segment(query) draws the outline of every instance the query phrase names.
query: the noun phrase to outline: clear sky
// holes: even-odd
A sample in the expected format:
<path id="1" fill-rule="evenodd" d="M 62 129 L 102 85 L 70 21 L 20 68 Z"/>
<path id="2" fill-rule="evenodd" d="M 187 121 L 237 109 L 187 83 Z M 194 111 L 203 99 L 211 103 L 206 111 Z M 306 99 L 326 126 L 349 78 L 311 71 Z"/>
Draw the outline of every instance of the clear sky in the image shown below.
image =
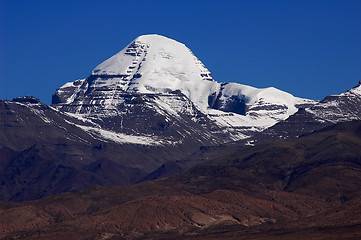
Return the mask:
<path id="1" fill-rule="evenodd" d="M 64 83 L 89 76 L 93 68 L 122 49 L 137 36 L 145 34 L 155 33 L 169 37 L 187 45 L 212 73 L 217 82 L 236 82 L 262 88 L 272 86 L 291 93 L 296 96 L 314 99 L 321 99 L 328 95 L 341 93 L 356 85 L 361 79 L 361 0 L 271 0 L 223 1 L 202 0 L 164 1 L 151 0 L 144 1 L 80 0 L 0 0 L 0 99 L 11 99 L 18 96 L 31 95 L 39 98 L 45 103 L 50 104 L 52 94 Z"/>

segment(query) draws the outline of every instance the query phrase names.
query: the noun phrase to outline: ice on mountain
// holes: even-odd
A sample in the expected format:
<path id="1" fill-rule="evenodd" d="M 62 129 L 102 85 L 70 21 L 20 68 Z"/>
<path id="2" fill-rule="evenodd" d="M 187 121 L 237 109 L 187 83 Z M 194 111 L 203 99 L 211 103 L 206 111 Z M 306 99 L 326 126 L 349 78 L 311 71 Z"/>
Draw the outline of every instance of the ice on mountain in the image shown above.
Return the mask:
<path id="1" fill-rule="evenodd" d="M 126 107 L 125 100 L 130 95 L 143 96 L 144 107 L 151 109 L 167 118 L 171 116 L 177 119 L 183 114 L 189 116 L 194 122 L 201 123 L 201 127 L 208 128 L 211 123 L 215 126 L 206 131 L 223 132 L 229 135 L 229 139 L 236 140 L 244 138 L 271 126 L 295 113 L 299 105 L 311 105 L 315 103 L 309 100 L 295 97 L 290 94 L 272 87 L 261 89 L 236 83 L 219 83 L 214 80 L 211 73 L 198 58 L 194 55 L 192 51 L 183 44 L 163 36 L 152 34 L 138 37 L 125 48 L 96 67 L 88 78 L 72 83 L 68 83 L 58 89 L 54 97 L 54 103 L 59 104 L 59 109 L 91 118 L 117 117 L 125 113 L 120 109 Z M 200 120 L 197 111 L 201 112 L 207 120 L 207 124 Z M 144 104 L 150 99 L 152 105 Z"/>

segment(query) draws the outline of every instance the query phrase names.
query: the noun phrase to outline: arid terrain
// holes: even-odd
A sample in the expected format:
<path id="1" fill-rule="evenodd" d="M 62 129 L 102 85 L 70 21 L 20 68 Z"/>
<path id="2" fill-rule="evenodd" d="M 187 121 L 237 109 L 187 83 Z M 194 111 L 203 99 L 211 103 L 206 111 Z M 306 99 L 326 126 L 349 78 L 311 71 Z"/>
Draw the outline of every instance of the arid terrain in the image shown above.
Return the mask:
<path id="1" fill-rule="evenodd" d="M 33 201 L 18 203 L 4 202 L 0 204 L 0 230 L 2 239 L 234 239 L 361 239 L 361 190 L 359 186 L 361 179 L 361 122 L 356 121 L 338 124 L 292 140 L 279 140 L 240 150 L 233 146 L 234 151 L 197 166 L 184 173 L 175 176 L 123 187 L 109 187 L 95 186 L 79 193 L 64 193 Z"/>

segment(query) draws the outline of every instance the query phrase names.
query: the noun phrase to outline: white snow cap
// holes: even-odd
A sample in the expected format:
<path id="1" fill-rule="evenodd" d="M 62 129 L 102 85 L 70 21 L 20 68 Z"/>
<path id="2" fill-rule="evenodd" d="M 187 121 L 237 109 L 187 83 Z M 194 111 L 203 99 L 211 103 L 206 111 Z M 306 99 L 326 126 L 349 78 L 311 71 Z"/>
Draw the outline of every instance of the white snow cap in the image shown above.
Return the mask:
<path id="1" fill-rule="evenodd" d="M 159 93 L 154 103 L 157 109 L 161 109 L 160 114 L 169 115 L 180 117 L 179 113 L 188 113 L 197 121 L 193 111 L 193 105 L 185 104 L 183 100 L 176 95 L 168 93 L 179 90 L 206 116 L 215 124 L 220 127 L 219 134 L 228 132 L 233 140 L 238 140 L 249 136 L 249 132 L 257 132 L 271 126 L 295 113 L 299 103 L 303 106 L 315 104 L 314 101 L 295 97 L 288 93 L 272 87 L 266 88 L 258 88 L 236 83 L 219 83 L 214 80 L 210 72 L 194 54 L 183 44 L 163 36 L 153 34 L 138 37 L 122 50 L 96 67 L 89 78 L 66 84 L 56 91 L 62 97 L 67 105 L 76 102 L 76 113 L 82 118 L 92 115 L 111 116 L 115 114 L 122 114 L 118 108 L 124 101 L 122 95 L 126 92 L 131 94 L 136 93 Z M 123 135 L 115 135 L 111 132 L 98 132 L 97 135 L 122 141 L 128 139 L 133 142 L 145 141 L 149 138 L 129 138 Z M 82 106 L 85 96 L 90 95 L 94 90 L 98 90 L 95 95 L 95 99 L 90 101 L 89 104 L 98 104 L 102 107 L 97 106 L 91 112 L 88 106 Z M 361 94 L 361 89 L 352 90 Z M 87 110 L 80 114 L 82 107 Z M 94 128 L 86 130 L 95 132 Z"/>
<path id="2" fill-rule="evenodd" d="M 146 93 L 164 93 L 172 91 L 179 90 L 202 108 L 207 108 L 207 101 L 204 100 L 204 96 L 208 96 L 212 92 L 216 90 L 218 84 L 214 81 L 210 72 L 194 54 L 183 44 L 163 36 L 153 34 L 151 35 L 144 35 L 137 38 L 121 51 L 98 66 L 93 70 L 92 75 L 111 75 L 118 76 L 129 75 L 128 79 L 132 81 L 125 90 Z"/>
<path id="3" fill-rule="evenodd" d="M 140 36 L 133 41 L 124 49 L 99 65 L 92 72 L 92 76 L 103 75 L 114 76 L 113 80 L 100 81 L 99 86 L 110 85 L 114 85 L 126 91 L 145 93 L 167 93 L 172 91 L 179 90 L 189 98 L 197 105 L 202 112 L 206 111 L 208 107 L 208 97 L 214 93 L 219 94 L 221 88 L 220 84 L 213 80 L 211 73 L 195 55 L 184 44 L 163 36 L 152 34 Z M 247 104 L 256 104 L 258 101 L 275 103 L 288 106 L 293 114 L 296 110 L 294 104 L 302 100 L 292 96 L 292 95 L 274 88 L 259 89 L 236 83 L 232 83 L 222 90 L 225 98 L 229 97 L 233 95 L 244 95 Z"/>

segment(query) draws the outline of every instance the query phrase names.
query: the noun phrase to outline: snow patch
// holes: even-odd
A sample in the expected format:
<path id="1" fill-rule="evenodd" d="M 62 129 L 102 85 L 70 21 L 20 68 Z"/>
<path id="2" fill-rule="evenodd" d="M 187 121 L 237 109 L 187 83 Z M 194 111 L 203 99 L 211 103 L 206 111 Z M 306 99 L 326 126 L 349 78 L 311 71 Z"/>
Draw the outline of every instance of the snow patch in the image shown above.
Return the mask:
<path id="1" fill-rule="evenodd" d="M 95 138 L 101 140 L 109 140 L 117 143 L 124 144 L 130 144 L 149 145 L 154 146 L 158 145 L 162 145 L 165 144 L 161 141 L 154 139 L 153 137 L 141 136 L 128 135 L 111 131 L 93 127 L 88 126 L 76 125 L 78 127 L 82 129 L 90 134 Z"/>

